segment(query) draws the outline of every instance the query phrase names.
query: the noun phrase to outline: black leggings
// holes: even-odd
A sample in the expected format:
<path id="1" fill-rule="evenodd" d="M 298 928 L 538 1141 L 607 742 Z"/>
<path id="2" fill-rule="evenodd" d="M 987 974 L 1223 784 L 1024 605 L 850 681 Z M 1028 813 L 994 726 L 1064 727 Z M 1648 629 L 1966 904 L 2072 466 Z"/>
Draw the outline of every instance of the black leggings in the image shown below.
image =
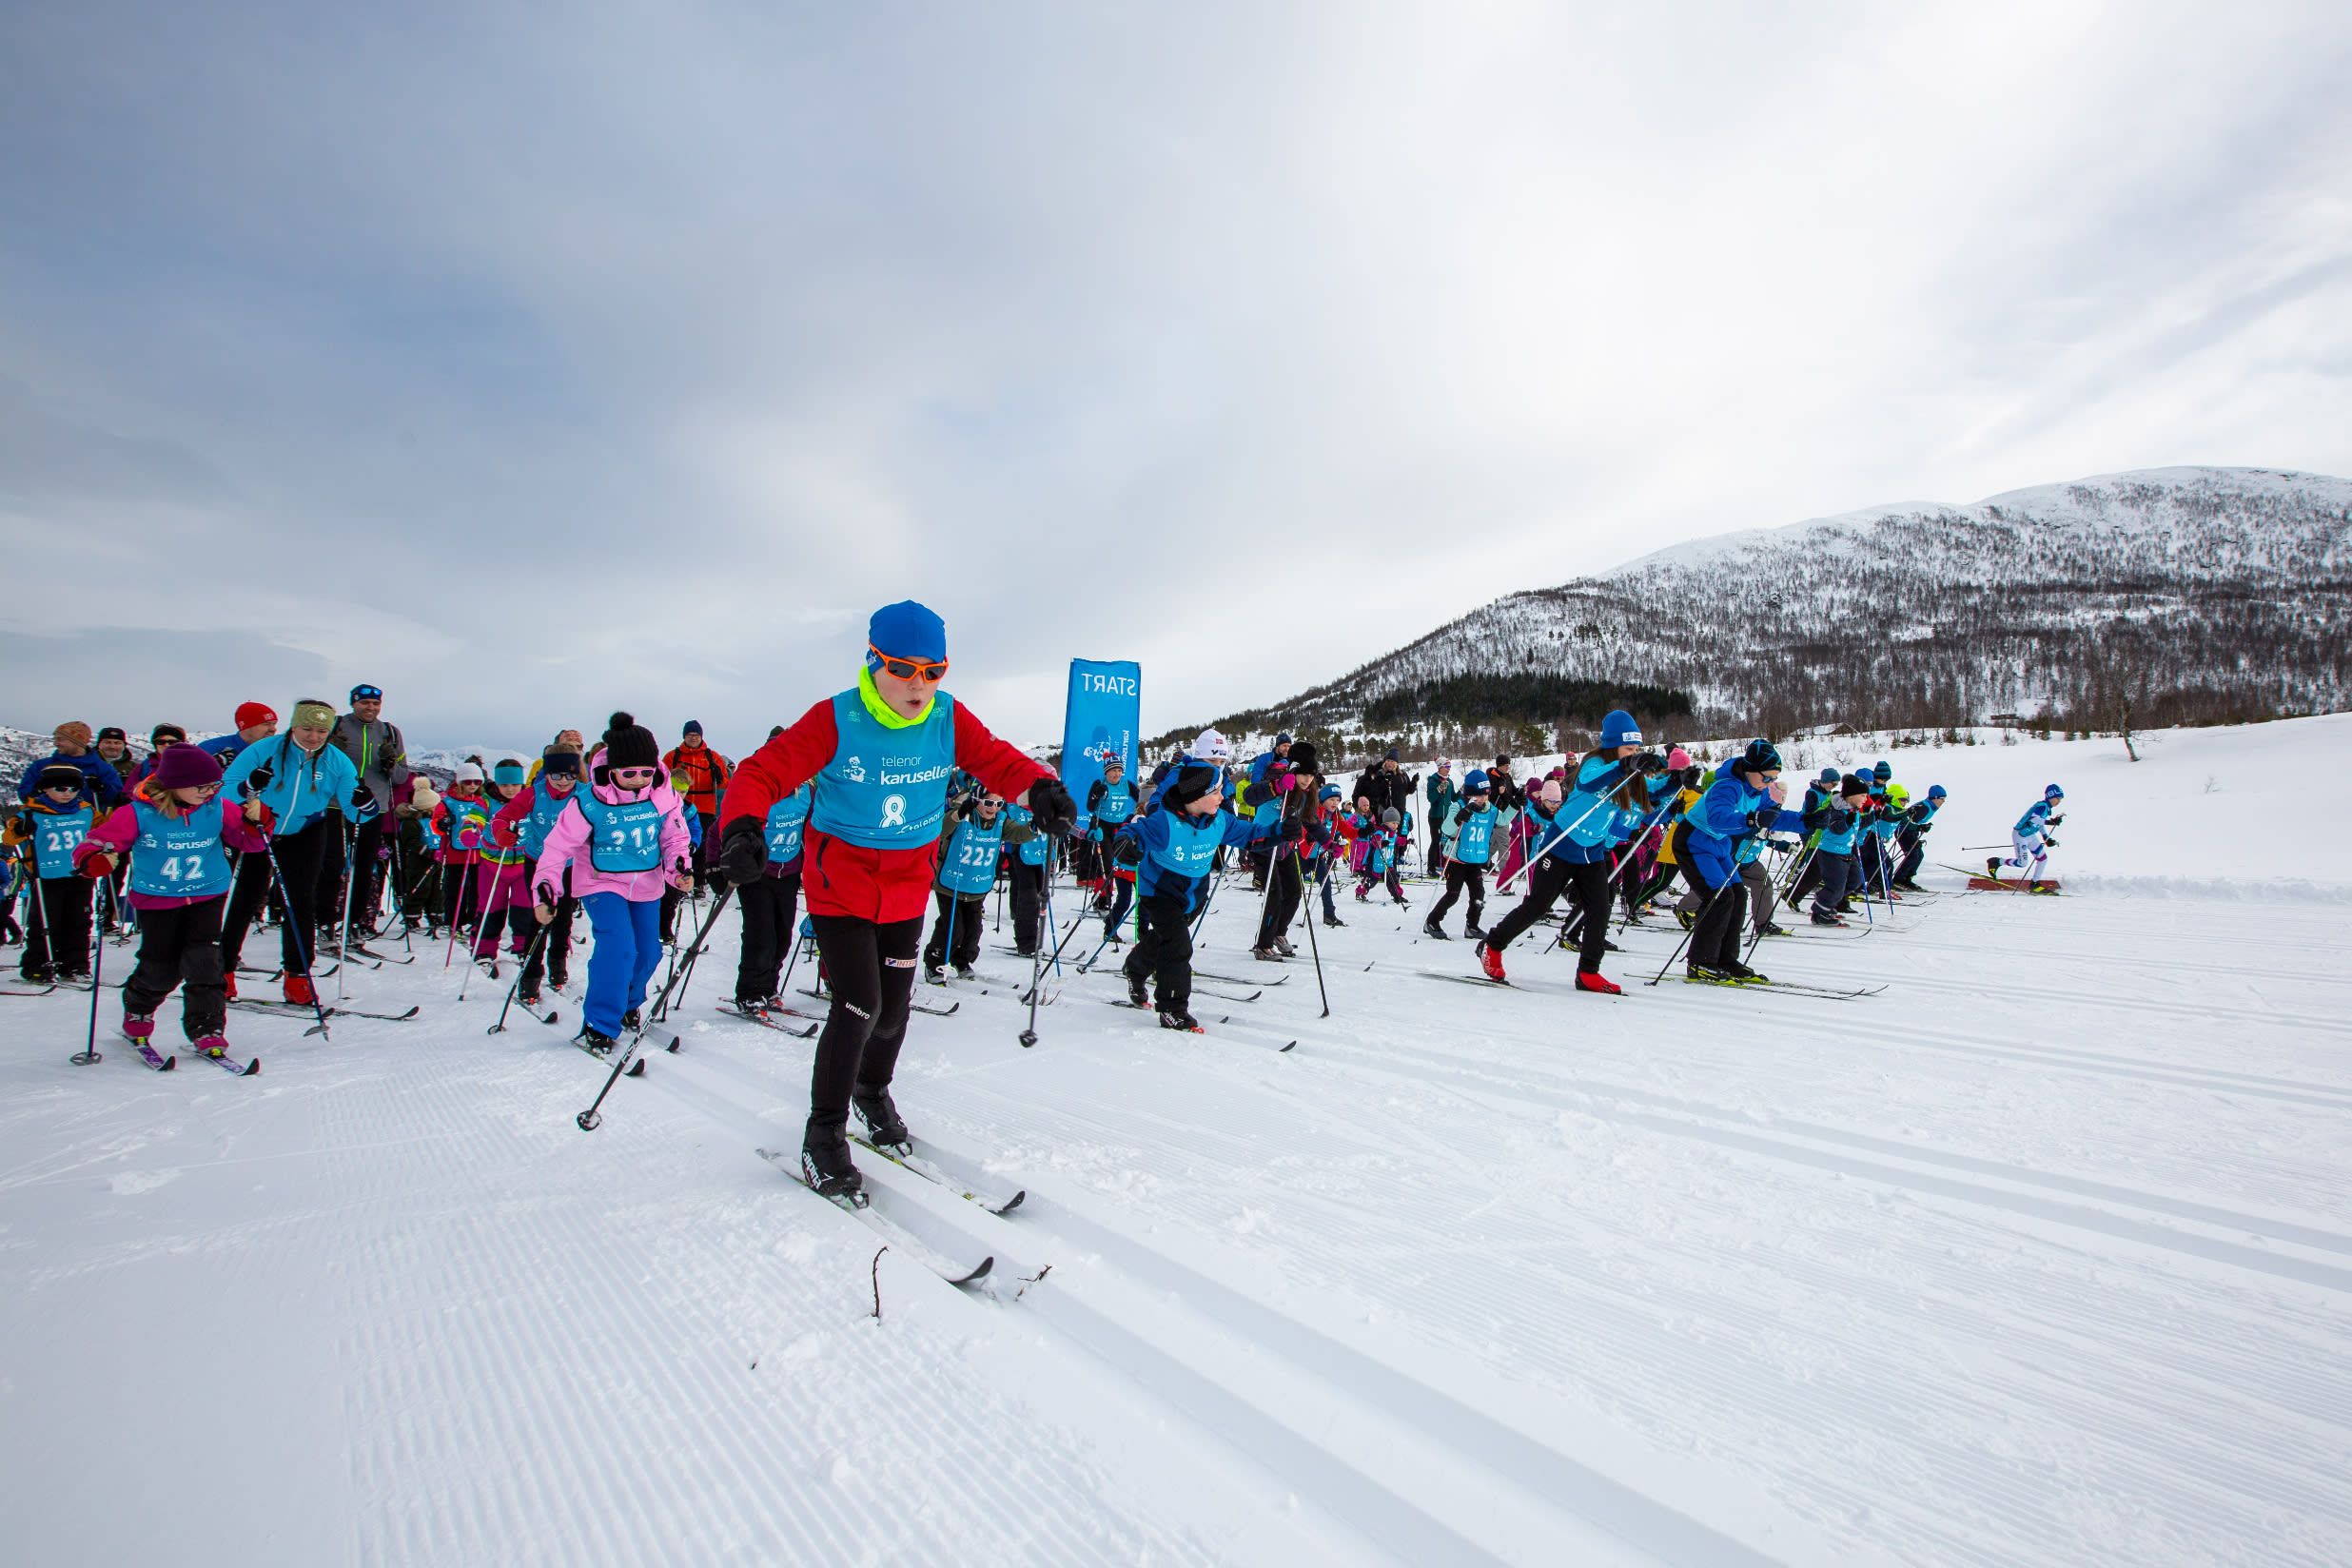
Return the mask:
<path id="1" fill-rule="evenodd" d="M 922 922 L 921 916 L 881 924 L 853 916 L 812 914 L 811 920 L 833 993 L 828 1018 L 817 1044 L 813 1073 L 808 1136 L 846 1129 L 853 1090 L 861 1086 L 886 1089 L 892 1081 L 907 1026 Z"/>
<path id="2" fill-rule="evenodd" d="M 1440 926 L 1459 897 L 1466 891 L 1468 897 L 1466 925 L 1479 926 L 1485 896 L 1484 863 L 1470 863 L 1456 859 L 1447 864 L 1445 892 L 1427 915 L 1427 924 Z"/>
<path id="3" fill-rule="evenodd" d="M 781 875 L 764 875 L 737 889 L 736 899 L 742 914 L 741 943 L 735 996 L 746 999 L 764 999 L 774 994 L 778 989 L 789 935 L 796 916 L 800 881 L 798 871 Z"/>
<path id="4" fill-rule="evenodd" d="M 960 968 L 970 968 L 977 959 L 986 915 L 987 893 L 960 895 L 945 888 L 934 888 L 937 911 L 924 953 L 926 964 L 940 969 L 951 962 Z"/>
<path id="5" fill-rule="evenodd" d="M 1298 911 L 1303 893 L 1300 866 L 1294 855 L 1279 852 L 1269 873 L 1269 883 L 1256 946 L 1261 949 L 1271 947 L 1275 940 L 1284 934 Z"/>
<path id="6" fill-rule="evenodd" d="M 242 855 L 218 934 L 225 969 L 231 971 L 239 964 L 249 925 L 272 890 L 270 853 L 274 853 L 279 875 L 283 876 L 285 918 L 280 929 L 282 968 L 287 976 L 311 972 L 316 931 L 314 896 L 323 858 L 341 818 L 330 813 L 321 816 L 294 833 L 272 838 L 268 853 L 255 853 Z"/>
<path id="7" fill-rule="evenodd" d="M 1485 943 L 1490 951 L 1499 951 L 1547 913 L 1563 892 L 1572 890 L 1579 919 L 1578 966 L 1580 972 L 1597 973 L 1604 951 L 1609 917 L 1609 887 L 1606 867 L 1598 862 L 1573 865 L 1547 854 L 1538 860 L 1529 874 L 1527 897 L 1490 930 Z"/>
<path id="8" fill-rule="evenodd" d="M 1687 963 L 1722 970 L 1740 958 L 1740 937 L 1745 926 L 1740 914 L 1748 898 L 1746 887 L 1735 867 L 1720 889 L 1710 889 L 1689 856 L 1681 859 L 1681 869 L 1700 905 Z"/>
<path id="9" fill-rule="evenodd" d="M 141 910 L 138 920 L 141 943 L 135 970 L 123 990 L 126 1014 L 151 1017 L 175 987 L 183 987 L 183 1030 L 191 1042 L 223 1033 L 225 1015 L 225 966 L 220 937 L 226 898 L 216 896 L 176 908 Z M 259 854 L 246 857 L 261 863 Z"/>
<path id="10" fill-rule="evenodd" d="M 1155 982 L 1155 1001 L 1162 1011 L 1182 1011 L 1187 1007 L 1192 979 L 1189 964 L 1192 949 L 1189 908 L 1186 894 L 1160 893 L 1142 900 L 1141 908 L 1145 917 L 1145 931 L 1123 963 L 1123 973 L 1133 978 L 1150 976 Z"/>

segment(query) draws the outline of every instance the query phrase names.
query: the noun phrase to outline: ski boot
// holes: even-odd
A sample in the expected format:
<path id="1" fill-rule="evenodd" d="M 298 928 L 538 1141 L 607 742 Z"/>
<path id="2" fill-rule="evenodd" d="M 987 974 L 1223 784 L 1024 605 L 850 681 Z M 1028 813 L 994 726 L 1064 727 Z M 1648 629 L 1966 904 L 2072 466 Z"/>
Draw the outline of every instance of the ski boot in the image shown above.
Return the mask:
<path id="1" fill-rule="evenodd" d="M 286 975 L 283 983 L 284 997 L 287 1004 L 297 1006 L 310 1006 L 316 1003 L 315 987 L 307 977 L 300 975 Z"/>
<path id="2" fill-rule="evenodd" d="M 1986 862 L 1987 868 L 1987 874 L 1990 879 L 1999 880 L 2001 863 L 1998 857 L 1988 857 Z"/>
<path id="3" fill-rule="evenodd" d="M 1273 939 L 1273 945 L 1277 951 L 1285 959 L 1296 955 L 1296 951 L 1293 945 L 1284 936 L 1279 935 Z"/>
<path id="4" fill-rule="evenodd" d="M 1769 978 L 1739 960 L 1729 960 L 1724 965 L 1721 970 L 1730 978 L 1741 984 L 1769 984 Z"/>
<path id="5" fill-rule="evenodd" d="M 1737 983 L 1730 973 L 1712 965 L 1691 962 L 1686 965 L 1686 978 L 1693 981 L 1720 984 L 1733 984 Z"/>
<path id="6" fill-rule="evenodd" d="M 1768 920 L 1762 930 L 1761 934 L 1768 937 L 1776 936 L 1784 936 L 1789 934 L 1788 931 L 1775 922 Z"/>
<path id="7" fill-rule="evenodd" d="M 225 971 L 224 978 L 225 1001 L 235 1001 L 238 997 L 237 983 L 233 968 L 224 965 Z"/>
<path id="8" fill-rule="evenodd" d="M 1838 929 L 1848 929 L 1848 922 L 1834 913 L 1817 910 L 1810 915 L 1811 924 L 1816 927 Z"/>
<path id="9" fill-rule="evenodd" d="M 1323 924 L 1328 928 L 1343 928 L 1347 924 L 1333 914 L 1326 913 L 1323 918 Z"/>
<path id="10" fill-rule="evenodd" d="M 1205 1033 L 1203 1027 L 1182 1006 L 1172 1006 L 1162 1008 L 1158 1014 L 1160 1026 L 1165 1029 L 1195 1033 Z"/>
<path id="11" fill-rule="evenodd" d="M 1281 953 L 1272 946 L 1260 946 L 1252 949 L 1252 957 L 1262 962 L 1278 963 L 1283 961 Z"/>
<path id="12" fill-rule="evenodd" d="M 737 995 L 728 1005 L 747 1017 L 764 1018 L 767 1010 L 767 1002 L 760 998 Z"/>
<path id="13" fill-rule="evenodd" d="M 955 972 L 958 978 L 968 980 L 975 978 L 976 971 L 971 965 L 959 963 L 954 966 Z"/>
<path id="14" fill-rule="evenodd" d="M 1622 988 L 1597 972 L 1578 971 L 1576 984 L 1578 990 L 1607 995 L 1622 995 Z"/>
<path id="15" fill-rule="evenodd" d="M 1681 929 L 1687 931 L 1693 929 L 1695 923 L 1695 918 L 1692 911 L 1678 908 L 1675 911 L 1676 917 Z"/>
<path id="16" fill-rule="evenodd" d="M 1449 936 L 1438 924 L 1434 917 L 1424 920 L 1422 931 L 1424 934 L 1434 940 L 1450 940 Z"/>
<path id="17" fill-rule="evenodd" d="M 865 1206 L 862 1178 L 851 1157 L 849 1142 L 842 1127 L 810 1125 L 804 1136 L 801 1163 L 803 1179 L 822 1196 Z"/>
<path id="18" fill-rule="evenodd" d="M 1499 951 L 1490 947 L 1481 939 L 1476 947 L 1475 952 L 1482 971 L 1489 979 L 1499 982 L 1507 983 L 1507 976 Z"/>
<path id="19" fill-rule="evenodd" d="M 926 982 L 934 985 L 944 986 L 946 982 L 945 967 L 940 965 L 925 963 L 923 976 Z"/>
<path id="20" fill-rule="evenodd" d="M 622 1028 L 634 1030 L 642 1029 L 641 1009 L 637 1008 L 632 1008 L 625 1012 L 621 1021 Z"/>
<path id="21" fill-rule="evenodd" d="M 224 1059 L 228 1053 L 228 1044 L 224 1036 L 217 1032 L 191 1039 L 191 1049 L 197 1054 L 216 1060 Z"/>
<path id="22" fill-rule="evenodd" d="M 127 1011 L 121 1025 L 121 1032 L 126 1039 L 136 1045 L 146 1045 L 150 1043 L 154 1032 L 154 1023 L 151 1015 L 134 1014 Z"/>
<path id="23" fill-rule="evenodd" d="M 1464 937 L 1478 941 L 1482 941 L 1486 934 L 1485 929 L 1474 920 L 1465 923 Z"/>
<path id="24" fill-rule="evenodd" d="M 887 1088 L 859 1085 L 853 1092 L 852 1105 L 868 1130 L 870 1143 L 903 1158 L 912 1154 L 911 1136 L 894 1107 Z"/>
<path id="25" fill-rule="evenodd" d="M 603 1034 L 592 1026 L 584 1025 L 576 1039 L 589 1051 L 600 1057 L 608 1054 L 615 1044 L 613 1037 Z"/>
<path id="26" fill-rule="evenodd" d="M 536 1009 L 540 1004 L 540 992 L 539 988 L 535 985 L 518 990 L 517 1000 L 526 1008 Z"/>
<path id="27" fill-rule="evenodd" d="M 1127 972 L 1125 976 L 1127 986 L 1129 999 L 1134 1007 L 1147 1010 L 1151 1009 L 1151 1001 L 1143 976 Z"/>
<path id="28" fill-rule="evenodd" d="M 1359 887 L 1354 893 L 1355 900 L 1360 903 L 1369 903 L 1367 888 Z"/>

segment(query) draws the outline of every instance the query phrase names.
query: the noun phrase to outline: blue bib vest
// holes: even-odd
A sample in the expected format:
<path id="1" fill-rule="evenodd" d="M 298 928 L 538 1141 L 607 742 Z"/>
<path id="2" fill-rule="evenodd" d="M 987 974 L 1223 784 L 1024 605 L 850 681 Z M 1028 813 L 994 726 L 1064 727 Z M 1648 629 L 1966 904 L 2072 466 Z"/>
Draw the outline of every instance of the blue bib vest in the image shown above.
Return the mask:
<path id="1" fill-rule="evenodd" d="M 1490 859 L 1493 833 L 1498 814 L 1490 808 L 1464 814 L 1460 821 L 1456 835 L 1454 859 L 1465 865 L 1483 866 Z"/>
<path id="2" fill-rule="evenodd" d="M 1052 847 L 1050 840 L 1039 833 L 1022 841 L 1015 848 L 1016 856 L 1025 865 L 1042 867 L 1049 863 Z M 1028 809 L 1007 804 L 1002 814 L 1013 822 L 1024 824 L 1033 823 L 1033 815 Z"/>
<path id="3" fill-rule="evenodd" d="M 1105 792 L 1095 814 L 1095 820 L 1107 833 L 1130 818 L 1134 813 L 1136 802 L 1132 784 L 1124 780 L 1115 786 L 1106 783 Z"/>
<path id="4" fill-rule="evenodd" d="M 960 896 L 975 896 L 986 893 L 994 885 L 1005 819 L 1001 812 L 996 821 L 983 828 L 976 816 L 961 824 L 951 840 L 939 870 L 939 883 Z"/>
<path id="5" fill-rule="evenodd" d="M 1705 807 L 1705 795 L 1690 808 L 1685 818 L 1693 831 L 1719 840 L 1731 838 L 1734 834 L 1717 832 L 1709 823 L 1709 813 Z M 1740 797 L 1739 812 L 1743 818 L 1751 816 L 1764 799 L 1764 794 L 1735 779 L 1734 786 Z"/>
<path id="6" fill-rule="evenodd" d="M 32 828 L 38 876 L 43 879 L 54 879 L 73 875 L 73 854 L 95 822 L 94 809 L 86 804 L 74 811 L 51 814 L 29 813 L 26 819 Z"/>
<path id="7" fill-rule="evenodd" d="M 925 846 L 938 839 L 950 776 L 954 765 L 953 698 L 943 690 L 934 696 L 930 713 L 922 722 L 903 729 L 889 729 L 868 712 L 857 689 L 851 689 L 833 699 L 837 739 L 834 755 L 817 774 L 809 823 L 816 830 L 864 848 L 901 851 Z"/>
<path id="8" fill-rule="evenodd" d="M 226 893 L 233 879 L 227 853 L 221 840 L 225 804 L 216 797 L 175 821 L 144 800 L 133 804 L 140 832 L 131 853 L 130 890 L 152 896 L 200 898 Z"/>
<path id="9" fill-rule="evenodd" d="M 804 831 L 809 813 L 811 790 L 805 785 L 773 804 L 765 817 L 764 831 L 768 863 L 773 864 L 790 863 L 801 854 Z"/>
<path id="10" fill-rule="evenodd" d="M 572 792 L 560 797 L 551 794 L 543 779 L 533 784 L 534 804 L 518 828 L 518 841 L 524 854 L 534 861 L 540 856 L 547 836 L 568 804 L 582 793 L 584 786 L 576 784 Z"/>
<path id="11" fill-rule="evenodd" d="M 1166 843 L 1151 852 L 1151 858 L 1171 874 L 1195 880 L 1207 874 L 1224 841 L 1224 813 L 1218 813 L 1200 817 L 1179 812 L 1172 813 Z"/>
<path id="12" fill-rule="evenodd" d="M 583 787 L 573 794 L 590 826 L 590 863 L 597 872 L 616 874 L 652 872 L 660 867 L 663 809 L 652 799 L 607 805 Z"/>

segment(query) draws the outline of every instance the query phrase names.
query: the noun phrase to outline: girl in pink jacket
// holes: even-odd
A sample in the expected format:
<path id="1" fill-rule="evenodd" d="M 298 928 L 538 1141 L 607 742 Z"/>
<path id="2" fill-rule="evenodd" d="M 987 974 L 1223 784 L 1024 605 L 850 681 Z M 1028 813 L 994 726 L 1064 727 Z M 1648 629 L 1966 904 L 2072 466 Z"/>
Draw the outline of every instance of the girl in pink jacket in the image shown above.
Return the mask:
<path id="1" fill-rule="evenodd" d="M 621 1029 L 637 1026 L 648 981 L 660 957 L 659 909 L 664 886 L 690 886 L 691 840 L 679 799 L 666 785 L 657 785 L 660 751 L 654 735 L 624 713 L 616 713 L 599 747 L 589 758 L 590 786 L 576 790 L 545 839 L 534 872 L 535 916 L 542 925 L 553 920 L 567 867 L 571 872 L 571 890 L 589 917 L 594 934 L 580 1039 L 592 1050 L 606 1050 Z"/>

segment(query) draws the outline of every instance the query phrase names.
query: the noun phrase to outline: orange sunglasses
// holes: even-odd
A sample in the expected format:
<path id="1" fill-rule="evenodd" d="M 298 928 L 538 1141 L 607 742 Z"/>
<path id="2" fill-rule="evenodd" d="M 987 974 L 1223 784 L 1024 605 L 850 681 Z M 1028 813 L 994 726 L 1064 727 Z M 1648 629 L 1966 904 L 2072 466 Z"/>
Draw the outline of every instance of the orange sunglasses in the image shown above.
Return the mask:
<path id="1" fill-rule="evenodd" d="M 906 679 L 919 678 L 934 684 L 943 679 L 951 665 L 946 658 L 934 661 L 903 659 L 884 654 L 880 649 L 870 643 L 870 651 L 880 661 L 882 669 L 895 678 Z"/>

